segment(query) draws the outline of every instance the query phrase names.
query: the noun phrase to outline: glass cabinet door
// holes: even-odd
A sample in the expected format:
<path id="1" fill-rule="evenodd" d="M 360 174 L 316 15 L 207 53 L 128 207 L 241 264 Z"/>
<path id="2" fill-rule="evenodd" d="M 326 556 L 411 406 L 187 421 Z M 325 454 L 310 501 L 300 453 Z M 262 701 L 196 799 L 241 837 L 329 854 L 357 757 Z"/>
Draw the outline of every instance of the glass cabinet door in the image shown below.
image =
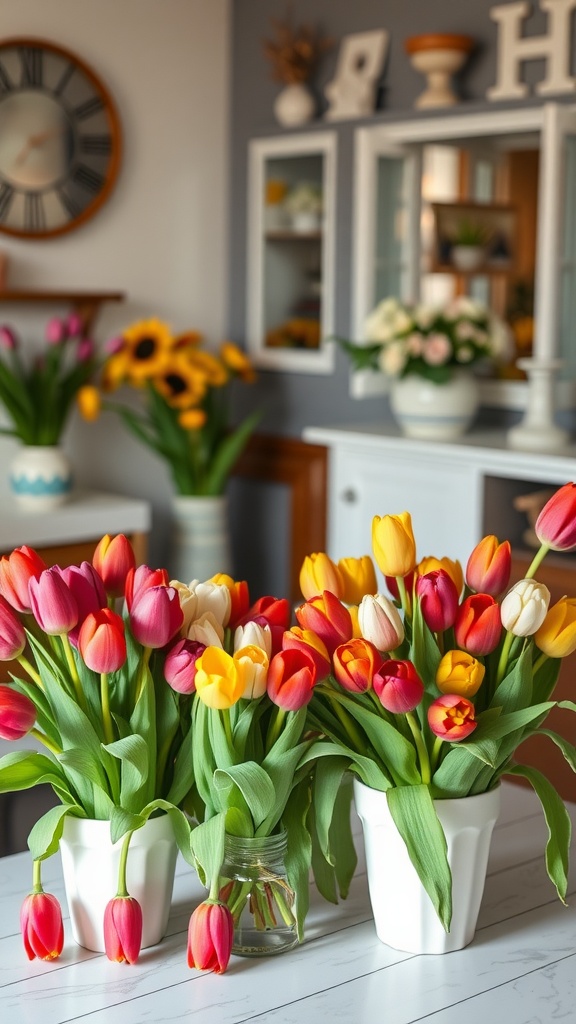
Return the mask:
<path id="1" fill-rule="evenodd" d="M 255 140 L 250 145 L 248 224 L 247 341 L 254 363 L 260 367 L 311 373 L 329 373 L 333 367 L 333 343 L 329 340 L 333 330 L 334 194 L 336 136 L 332 131 L 307 135 Z"/>

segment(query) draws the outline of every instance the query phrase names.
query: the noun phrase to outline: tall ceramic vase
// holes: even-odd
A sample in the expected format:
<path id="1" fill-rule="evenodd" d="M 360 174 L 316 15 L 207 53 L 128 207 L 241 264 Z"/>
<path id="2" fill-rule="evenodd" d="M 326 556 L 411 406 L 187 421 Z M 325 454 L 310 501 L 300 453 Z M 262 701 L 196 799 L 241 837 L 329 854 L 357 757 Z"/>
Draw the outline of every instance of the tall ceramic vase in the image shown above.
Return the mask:
<path id="1" fill-rule="evenodd" d="M 10 487 L 16 501 L 21 507 L 28 511 L 41 513 L 60 506 L 69 499 L 73 481 L 72 466 L 69 459 L 59 446 L 44 446 L 22 445 L 12 459 L 9 476 Z"/>
<path id="2" fill-rule="evenodd" d="M 469 944 L 474 937 L 485 881 L 492 831 L 500 810 L 500 787 L 479 795 L 458 799 L 436 800 L 434 805 L 446 837 L 448 860 L 452 875 L 453 914 L 449 933 L 445 931 L 408 855 L 407 849 L 390 814 L 385 793 L 371 789 L 354 780 L 355 808 L 362 822 L 370 897 L 377 935 L 382 942 L 394 948 L 408 952 L 440 954 L 458 950 Z"/>
<path id="3" fill-rule="evenodd" d="M 174 527 L 170 567 L 171 577 L 187 585 L 194 579 L 204 581 L 218 573 L 232 573 L 232 560 L 228 500 L 224 494 L 215 496 L 176 496 L 173 500 L 173 511 Z"/>
<path id="4" fill-rule="evenodd" d="M 103 925 L 104 914 L 107 903 L 116 895 L 118 884 L 118 872 L 122 840 L 112 845 L 109 821 L 78 818 L 68 815 L 65 819 L 60 848 L 65 888 L 74 940 L 80 945 L 95 951 L 105 952 Z M 137 899 L 142 909 L 143 919 L 142 949 L 157 944 L 166 932 L 171 902 L 177 855 L 177 847 L 169 815 L 149 819 L 144 826 L 132 834 L 127 861 L 127 886 L 129 895 Z"/>
<path id="5" fill-rule="evenodd" d="M 410 374 L 393 382 L 390 397 L 390 408 L 402 431 L 406 436 L 430 440 L 441 441 L 457 439 L 469 429 L 478 410 L 480 399 L 479 383 L 473 374 L 465 370 L 455 370 L 447 382 L 438 384 L 417 374 Z"/>

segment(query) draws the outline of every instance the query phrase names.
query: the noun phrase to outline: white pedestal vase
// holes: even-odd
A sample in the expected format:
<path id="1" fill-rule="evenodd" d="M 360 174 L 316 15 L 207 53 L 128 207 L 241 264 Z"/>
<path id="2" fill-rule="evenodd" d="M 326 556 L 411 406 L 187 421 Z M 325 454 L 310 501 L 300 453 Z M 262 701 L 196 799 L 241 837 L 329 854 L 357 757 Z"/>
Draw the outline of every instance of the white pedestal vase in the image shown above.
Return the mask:
<path id="1" fill-rule="evenodd" d="M 13 458 L 10 467 L 9 478 L 10 488 L 15 499 L 20 506 L 29 511 L 42 512 L 58 507 L 68 500 L 72 489 L 73 477 L 71 462 L 59 446 L 44 446 L 22 445 Z"/>
<path id="2" fill-rule="evenodd" d="M 567 431 L 556 425 L 554 421 L 555 407 L 554 395 L 556 375 L 562 364 L 560 360 L 546 360 L 527 358 L 518 360 L 518 366 L 526 371 L 528 378 L 528 398 L 526 411 L 523 420 L 508 431 L 507 437 L 508 443 L 512 448 L 531 451 L 553 451 L 565 448 L 570 439 Z"/>
<path id="3" fill-rule="evenodd" d="M 233 573 L 229 518 L 228 499 L 224 494 L 215 496 L 176 496 L 173 500 L 173 511 L 174 527 L 170 565 L 171 577 L 187 585 L 194 579 L 205 581 L 217 573 Z"/>
<path id="4" fill-rule="evenodd" d="M 290 83 L 283 88 L 276 98 L 273 108 L 275 116 L 280 125 L 287 127 L 294 127 L 308 123 L 314 117 L 316 106 L 315 99 L 308 86 L 304 83 Z"/>
<path id="5" fill-rule="evenodd" d="M 450 931 L 445 931 L 409 857 L 407 850 L 390 814 L 385 793 L 373 790 L 354 780 L 355 808 L 362 822 L 370 897 L 377 935 L 382 942 L 394 948 L 408 952 L 440 954 L 458 950 L 469 944 L 474 937 L 485 881 L 492 831 L 500 810 L 500 787 L 486 793 L 460 799 L 436 800 L 434 805 L 446 837 L 448 861 L 451 869 L 453 909 Z"/>
<path id="6" fill-rule="evenodd" d="M 66 895 L 74 940 L 80 945 L 95 951 L 105 952 L 103 922 L 106 905 L 117 894 L 119 862 L 123 839 L 113 845 L 110 839 L 110 822 L 106 820 L 83 819 L 68 815 L 65 819 L 60 848 Z M 148 819 L 146 824 L 132 835 L 127 860 L 127 888 L 130 896 L 135 898 L 142 908 L 143 920 L 142 948 L 157 944 L 166 932 L 171 902 L 177 854 L 177 847 L 169 815 Z"/>
<path id="7" fill-rule="evenodd" d="M 431 440 L 449 440 L 460 437 L 469 429 L 478 411 L 480 396 L 478 381 L 471 372 L 456 369 L 446 383 L 438 384 L 416 374 L 410 374 L 391 383 L 390 407 L 402 431 L 406 436 Z"/>

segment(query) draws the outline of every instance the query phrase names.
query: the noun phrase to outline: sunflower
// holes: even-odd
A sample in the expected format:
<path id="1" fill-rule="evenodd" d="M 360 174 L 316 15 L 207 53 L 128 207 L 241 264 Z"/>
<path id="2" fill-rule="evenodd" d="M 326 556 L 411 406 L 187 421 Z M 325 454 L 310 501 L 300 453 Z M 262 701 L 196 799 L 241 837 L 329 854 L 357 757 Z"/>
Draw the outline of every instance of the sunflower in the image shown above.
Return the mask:
<path id="1" fill-rule="evenodd" d="M 251 362 L 243 350 L 232 342 L 227 341 L 222 343 L 220 350 L 220 357 L 227 368 L 237 374 L 244 382 L 252 382 L 257 378 Z"/>
<path id="2" fill-rule="evenodd" d="M 152 383 L 155 388 L 173 408 L 187 409 L 198 404 L 204 397 L 209 383 L 204 373 L 198 371 L 197 367 L 183 354 L 175 353 L 161 374 L 154 376 Z"/>
<path id="3" fill-rule="evenodd" d="M 196 370 L 204 375 L 207 383 L 210 387 L 222 387 L 229 381 L 229 374 L 224 364 L 216 357 L 208 352 L 192 349 L 187 352 L 187 358 L 189 362 Z"/>
<path id="4" fill-rule="evenodd" d="M 205 410 L 201 408 L 189 408 L 182 411 L 178 417 L 178 422 L 181 427 L 186 430 L 197 430 L 202 428 L 207 421 L 207 414 Z"/>
<path id="5" fill-rule="evenodd" d="M 174 347 L 174 339 L 167 325 L 158 319 L 153 319 L 138 322 L 125 330 L 122 336 L 124 345 L 116 357 L 120 362 L 122 356 L 125 366 L 125 375 L 129 383 L 138 386 L 145 380 L 158 375 L 163 372 L 171 358 Z"/>

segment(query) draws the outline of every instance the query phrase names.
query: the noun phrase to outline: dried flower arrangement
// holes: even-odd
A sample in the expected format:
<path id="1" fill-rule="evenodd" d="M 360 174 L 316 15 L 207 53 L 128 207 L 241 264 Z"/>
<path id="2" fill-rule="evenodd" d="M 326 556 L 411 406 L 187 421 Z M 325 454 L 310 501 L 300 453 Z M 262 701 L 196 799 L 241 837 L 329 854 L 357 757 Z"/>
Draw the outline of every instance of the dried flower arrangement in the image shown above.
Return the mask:
<path id="1" fill-rule="evenodd" d="M 273 79 L 286 84 L 303 83 L 308 81 L 322 54 L 332 47 L 333 41 L 329 38 L 321 38 L 317 30 L 305 25 L 293 28 L 288 18 L 284 21 L 273 20 L 275 39 L 265 39 L 263 43 L 264 54 L 270 60 Z"/>

